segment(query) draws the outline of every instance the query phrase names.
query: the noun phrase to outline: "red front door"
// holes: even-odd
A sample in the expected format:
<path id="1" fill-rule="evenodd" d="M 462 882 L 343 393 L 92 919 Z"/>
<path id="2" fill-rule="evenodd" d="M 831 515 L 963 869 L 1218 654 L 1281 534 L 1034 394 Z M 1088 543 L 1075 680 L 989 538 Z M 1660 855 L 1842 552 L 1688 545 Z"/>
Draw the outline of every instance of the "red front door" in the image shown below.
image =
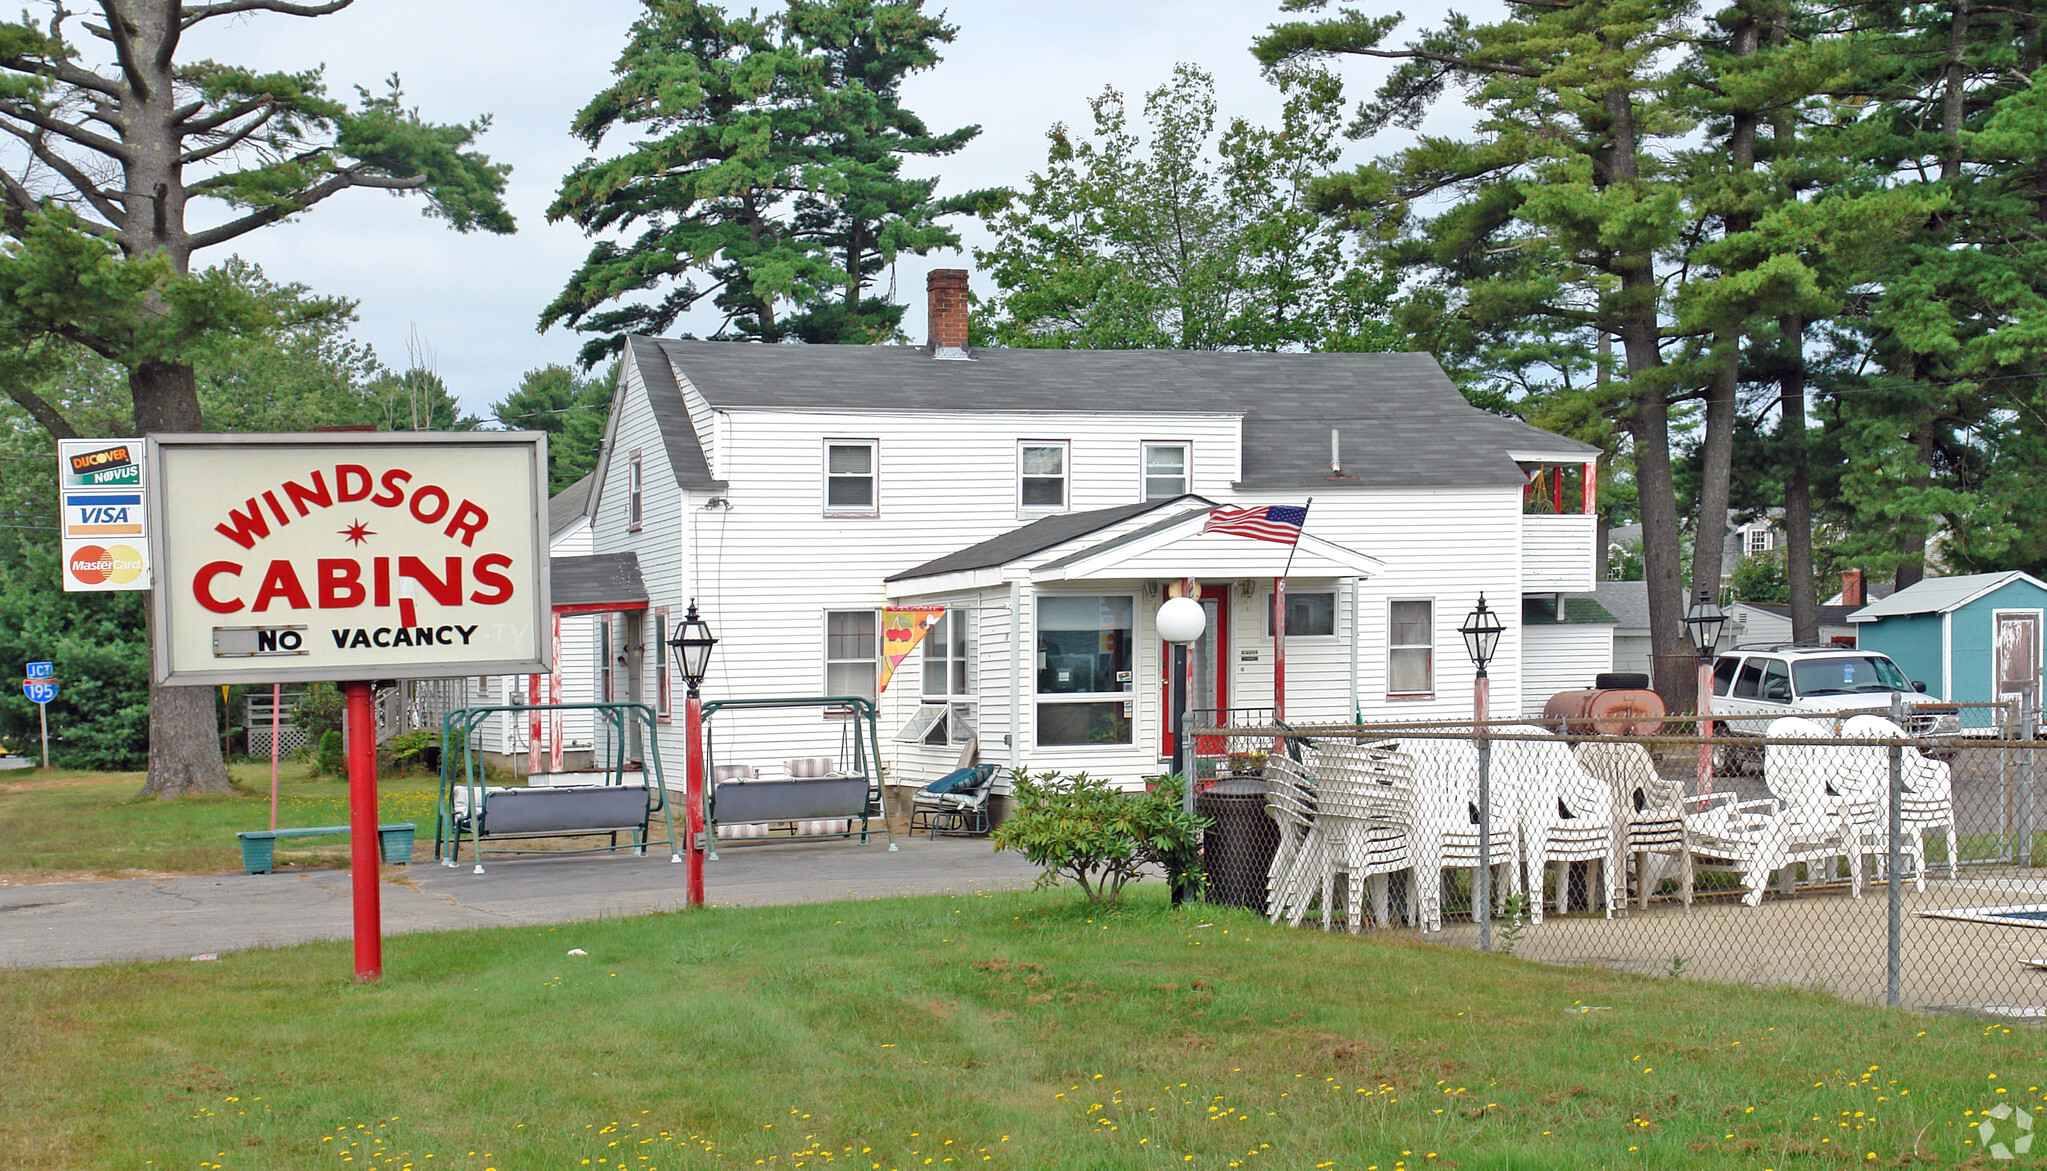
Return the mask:
<path id="1" fill-rule="evenodd" d="M 1188 717 L 1190 725 L 1206 723 L 1218 717 L 1214 714 L 1228 707 L 1228 585 L 1203 586 L 1200 596 L 1207 620 L 1202 637 L 1189 647 L 1189 665 L 1193 679 L 1188 705 L 1191 712 L 1202 711 L 1204 715 Z M 1161 677 L 1165 682 L 1162 691 L 1162 758 L 1176 760 L 1173 726 L 1178 680 L 1173 679 L 1171 646 L 1162 644 Z M 1205 737 L 1198 740 L 1195 751 L 1203 755 L 1220 754 L 1222 746 L 1219 738 Z"/>

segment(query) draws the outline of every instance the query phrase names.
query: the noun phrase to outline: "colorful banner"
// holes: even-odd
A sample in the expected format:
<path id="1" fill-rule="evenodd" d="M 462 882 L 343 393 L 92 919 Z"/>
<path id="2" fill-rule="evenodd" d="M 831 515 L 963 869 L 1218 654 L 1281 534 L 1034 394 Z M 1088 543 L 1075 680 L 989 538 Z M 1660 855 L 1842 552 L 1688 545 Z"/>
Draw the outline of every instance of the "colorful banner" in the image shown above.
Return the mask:
<path id="1" fill-rule="evenodd" d="M 918 645 L 943 616 L 945 607 L 888 607 L 883 611 L 883 659 L 878 689 L 884 692 L 899 665 Z"/>

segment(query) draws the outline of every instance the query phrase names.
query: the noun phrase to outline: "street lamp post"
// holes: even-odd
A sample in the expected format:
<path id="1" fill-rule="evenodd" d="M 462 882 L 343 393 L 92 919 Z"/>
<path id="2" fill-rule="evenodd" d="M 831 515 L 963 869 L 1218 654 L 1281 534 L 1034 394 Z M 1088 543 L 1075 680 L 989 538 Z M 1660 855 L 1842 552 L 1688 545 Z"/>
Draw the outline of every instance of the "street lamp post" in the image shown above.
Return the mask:
<path id="1" fill-rule="evenodd" d="M 1713 680 L 1713 664 L 1717 645 L 1727 616 L 1715 600 L 1711 588 L 1702 586 L 1694 603 L 1684 619 L 1687 634 L 1697 658 L 1696 709 L 1698 720 L 1698 734 L 1701 738 L 1697 768 L 1697 792 L 1701 796 L 1712 793 L 1714 772 L 1710 702 Z"/>
<path id="2" fill-rule="evenodd" d="M 700 686 L 706 674 L 711 651 L 718 640 L 711 633 L 692 599 L 682 622 L 669 642 L 673 658 L 686 686 L 686 829 L 688 840 L 687 903 L 691 906 L 702 906 L 705 900 L 703 862 L 705 775 Z"/>
<path id="3" fill-rule="evenodd" d="M 1477 740 L 1478 766 L 1478 864 L 1474 898 L 1474 917 L 1477 924 L 1481 951 L 1491 951 L 1490 774 L 1490 744 L 1486 729 L 1489 686 L 1487 665 L 1496 652 L 1498 642 L 1504 628 L 1481 594 L 1475 607 L 1459 630 L 1475 668 L 1474 695 L 1474 728 Z"/>
<path id="4" fill-rule="evenodd" d="M 1183 809 L 1191 816 L 1194 806 L 1195 750 L 1187 731 L 1189 678 L 1188 665 L 1188 645 L 1202 637 L 1206 627 L 1206 615 L 1201 603 L 1194 598 L 1183 596 L 1166 600 L 1157 611 L 1155 622 L 1160 637 L 1172 647 L 1171 672 L 1173 703 L 1174 756 L 1183 784 Z M 1172 894 L 1173 904 L 1178 905 L 1183 899 L 1182 885 L 1176 881 Z"/>

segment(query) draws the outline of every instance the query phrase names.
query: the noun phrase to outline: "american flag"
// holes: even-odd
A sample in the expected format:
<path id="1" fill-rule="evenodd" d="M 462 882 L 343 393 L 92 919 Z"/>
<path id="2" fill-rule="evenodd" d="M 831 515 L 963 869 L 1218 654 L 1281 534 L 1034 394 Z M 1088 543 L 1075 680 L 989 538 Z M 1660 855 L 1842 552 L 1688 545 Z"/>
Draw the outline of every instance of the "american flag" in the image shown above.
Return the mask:
<path id="1" fill-rule="evenodd" d="M 1288 506 L 1272 505 L 1249 508 L 1217 508 L 1212 510 L 1202 533 L 1216 532 L 1291 545 L 1297 544 L 1307 512 L 1306 506 Z"/>

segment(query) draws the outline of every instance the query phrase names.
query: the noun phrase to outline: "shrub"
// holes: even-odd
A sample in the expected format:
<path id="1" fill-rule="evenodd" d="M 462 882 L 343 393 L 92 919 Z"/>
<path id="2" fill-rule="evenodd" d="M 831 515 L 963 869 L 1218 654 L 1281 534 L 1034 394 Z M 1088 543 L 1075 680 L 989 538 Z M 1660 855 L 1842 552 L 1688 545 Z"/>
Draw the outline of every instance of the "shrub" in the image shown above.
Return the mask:
<path id="1" fill-rule="evenodd" d="M 337 774 L 343 771 L 345 758 L 342 733 L 338 730 L 329 730 L 320 734 L 315 744 L 314 760 L 316 771 L 325 774 Z"/>
<path id="2" fill-rule="evenodd" d="M 1067 776 L 1052 772 L 1018 778 L 1012 798 L 1012 814 L 991 837 L 997 848 L 1015 850 L 1043 869 L 1037 885 L 1055 886 L 1071 878 L 1094 903 L 1116 902 L 1124 885 L 1139 878 L 1145 864 L 1164 866 L 1177 895 L 1200 882 L 1199 837 L 1207 822 L 1182 810 L 1183 782 L 1178 776 L 1162 777 L 1150 792 L 1128 794 L 1084 773 Z"/>
<path id="3" fill-rule="evenodd" d="M 387 747 L 392 765 L 400 770 L 410 770 L 415 768 L 438 767 L 439 751 L 439 731 L 431 729 L 419 729 L 391 737 Z"/>

